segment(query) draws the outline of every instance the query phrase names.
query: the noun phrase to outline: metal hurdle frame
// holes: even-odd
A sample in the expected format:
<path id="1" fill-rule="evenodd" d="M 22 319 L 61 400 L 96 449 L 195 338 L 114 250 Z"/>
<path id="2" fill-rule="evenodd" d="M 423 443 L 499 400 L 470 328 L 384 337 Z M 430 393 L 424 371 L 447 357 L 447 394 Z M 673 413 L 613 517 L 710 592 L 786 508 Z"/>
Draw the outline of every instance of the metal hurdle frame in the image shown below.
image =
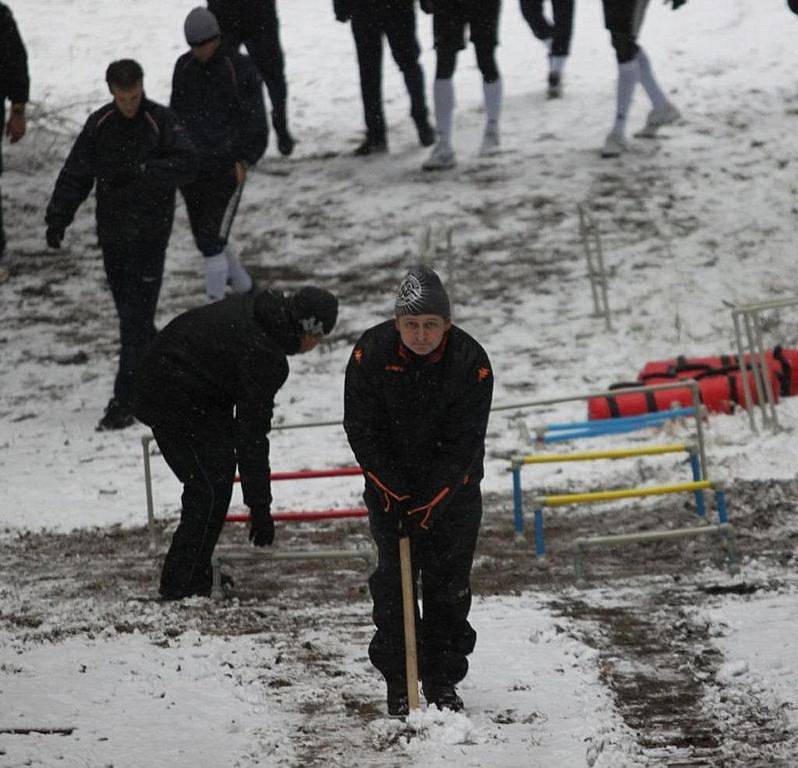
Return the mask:
<path id="1" fill-rule="evenodd" d="M 628 458 L 634 456 L 654 455 L 684 451 L 689 453 L 693 482 L 643 488 L 538 497 L 535 501 L 535 545 L 537 561 L 544 566 L 546 556 L 542 509 L 546 506 L 560 506 L 684 492 L 695 493 L 698 516 L 705 520 L 706 516 L 703 495 L 704 490 L 713 490 L 719 521 L 719 525 L 705 525 L 699 528 L 578 539 L 576 571 L 581 571 L 581 551 L 590 546 L 610 545 L 631 542 L 704 535 L 711 532 L 722 533 L 727 544 L 731 566 L 735 568 L 737 555 L 733 539 L 733 528 L 729 526 L 724 487 L 707 479 L 707 465 L 698 384 L 692 378 L 678 382 L 613 390 L 574 396 L 516 404 L 515 409 L 541 407 L 616 395 L 620 393 L 644 393 L 690 387 L 693 406 L 687 409 L 674 409 L 673 413 L 659 412 L 674 418 L 677 411 L 681 411 L 680 415 L 692 415 L 695 425 L 695 434 L 697 445 L 675 444 L 628 449 L 533 456 L 513 455 L 509 457 L 512 472 L 516 538 L 523 538 L 523 503 L 519 469 L 525 464 L 588 460 Z M 590 422 L 577 422 L 572 425 L 556 423 L 553 434 L 568 434 L 570 425 L 577 429 L 570 431 L 570 437 L 594 436 L 596 432 L 585 426 Z M 638 427 L 651 425 L 652 419 L 637 418 Z M 495 410 L 510 410 L 514 406 L 504 406 Z"/>
<path id="2" fill-rule="evenodd" d="M 591 215 L 587 212 L 583 205 L 579 203 L 577 207 L 579 218 L 579 229 L 585 255 L 594 308 L 594 316 L 604 318 L 606 330 L 612 330 L 610 310 L 608 299 L 608 281 L 604 263 L 600 232 L 598 225 Z"/>
<path id="3" fill-rule="evenodd" d="M 746 369 L 744 362 L 747 354 L 749 356 L 763 428 L 777 431 L 780 427 L 775 407 L 775 402 L 767 370 L 760 313 L 770 311 L 798 306 L 798 298 L 748 304 L 735 306 L 731 311 L 739 361 L 744 375 Z M 750 383 L 747 376 L 743 375 L 742 379 L 745 405 L 752 431 L 758 435 L 759 431 L 757 426 Z"/>
<path id="4" fill-rule="evenodd" d="M 221 562 L 255 557 L 268 560 L 330 560 L 353 559 L 361 560 L 370 568 L 376 564 L 376 555 L 373 547 L 366 548 L 281 551 L 237 551 L 222 547 L 217 548 L 211 561 L 213 582 L 211 596 L 217 598 L 223 595 L 220 572 Z M 154 555 L 159 551 L 153 499 L 150 444 L 155 441 L 152 434 L 141 437 L 142 444 L 150 553 Z M 308 522 L 322 520 L 367 517 L 366 508 L 343 508 L 338 509 L 285 512 L 275 512 L 272 516 L 275 521 L 294 522 Z M 363 476 L 361 467 L 345 467 L 325 470 L 311 470 L 277 473 L 272 473 L 271 479 L 275 481 L 326 478 L 345 476 Z M 272 429 L 290 429 L 339 425 L 338 421 L 280 425 Z M 251 518 L 248 514 L 228 514 L 224 522 L 246 522 Z"/>

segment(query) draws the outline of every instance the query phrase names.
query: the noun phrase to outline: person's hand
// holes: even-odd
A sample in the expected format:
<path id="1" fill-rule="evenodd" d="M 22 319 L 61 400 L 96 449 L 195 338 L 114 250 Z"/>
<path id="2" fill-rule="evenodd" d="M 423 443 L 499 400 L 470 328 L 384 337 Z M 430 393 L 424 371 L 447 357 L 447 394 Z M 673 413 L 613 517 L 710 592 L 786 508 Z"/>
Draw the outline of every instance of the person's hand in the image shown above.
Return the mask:
<path id="1" fill-rule="evenodd" d="M 267 507 L 250 508 L 250 515 L 251 519 L 249 535 L 249 540 L 254 546 L 261 547 L 265 545 L 272 545 L 275 533 L 275 526 L 269 510 Z"/>
<path id="2" fill-rule="evenodd" d="M 676 10 L 687 2 L 687 0 L 664 0 L 664 4 L 666 5 L 670 3 L 672 8 L 672 10 Z"/>
<path id="3" fill-rule="evenodd" d="M 6 124 L 5 133 L 9 139 L 11 144 L 18 142 L 24 135 L 26 131 L 26 117 L 24 111 L 14 111 L 12 106 L 12 111 Z"/>
<path id="4" fill-rule="evenodd" d="M 334 12 L 336 20 L 342 23 L 348 22 L 351 18 L 351 7 L 350 0 L 333 0 Z"/>
<path id="5" fill-rule="evenodd" d="M 62 240 L 63 240 L 65 234 L 64 229 L 51 225 L 47 227 L 46 234 L 46 242 L 49 247 L 55 249 L 60 249 Z"/>
<path id="6" fill-rule="evenodd" d="M 244 162 L 240 161 L 236 161 L 234 174 L 235 172 L 236 183 L 239 185 L 243 184 L 246 179 L 247 173 L 247 166 Z"/>
<path id="7" fill-rule="evenodd" d="M 434 0 L 420 0 L 420 6 L 423 11 L 428 14 L 433 14 L 435 11 L 435 5 Z"/>

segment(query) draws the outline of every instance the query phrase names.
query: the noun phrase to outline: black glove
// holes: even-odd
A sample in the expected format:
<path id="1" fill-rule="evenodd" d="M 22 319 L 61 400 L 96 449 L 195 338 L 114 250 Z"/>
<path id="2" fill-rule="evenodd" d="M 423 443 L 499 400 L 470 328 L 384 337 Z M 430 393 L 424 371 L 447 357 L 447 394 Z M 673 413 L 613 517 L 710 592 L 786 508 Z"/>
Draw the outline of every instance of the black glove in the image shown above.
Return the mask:
<path id="1" fill-rule="evenodd" d="M 420 6 L 423 11 L 428 14 L 433 14 L 435 11 L 435 5 L 434 0 L 420 0 Z"/>
<path id="2" fill-rule="evenodd" d="M 352 13 L 350 0 L 333 0 L 334 12 L 336 20 L 343 23 L 350 21 Z"/>
<path id="3" fill-rule="evenodd" d="M 274 539 L 275 531 L 274 523 L 269 510 L 267 507 L 250 508 L 251 524 L 250 522 L 249 540 L 254 546 L 261 547 L 265 545 L 271 545 Z"/>
<path id="4" fill-rule="evenodd" d="M 687 0 L 670 0 L 672 4 L 672 10 L 676 10 L 687 2 Z M 666 0 L 666 5 L 667 3 L 669 0 Z"/>
<path id="5" fill-rule="evenodd" d="M 49 247 L 55 249 L 60 249 L 62 241 L 64 237 L 65 231 L 63 228 L 52 225 L 48 225 L 46 232 L 46 242 Z"/>

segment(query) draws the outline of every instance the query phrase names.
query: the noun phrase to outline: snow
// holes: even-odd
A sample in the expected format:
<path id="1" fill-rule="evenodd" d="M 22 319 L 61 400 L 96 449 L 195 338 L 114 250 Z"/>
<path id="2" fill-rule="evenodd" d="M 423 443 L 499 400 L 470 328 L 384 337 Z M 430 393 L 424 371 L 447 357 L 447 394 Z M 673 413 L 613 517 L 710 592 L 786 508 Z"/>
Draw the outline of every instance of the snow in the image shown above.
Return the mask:
<path id="1" fill-rule="evenodd" d="M 290 286 L 291 275 L 352 285 L 333 341 L 317 353 L 296 359 L 277 403 L 276 424 L 337 420 L 341 417 L 342 373 L 355 335 L 390 312 L 391 294 L 427 226 L 454 228 L 455 261 L 440 265 L 454 296 L 458 323 L 484 343 L 495 365 L 497 405 L 586 393 L 632 377 L 650 358 L 734 352 L 730 304 L 794 295 L 796 183 L 795 19 L 779 0 L 694 1 L 675 14 L 652 2 L 642 37 L 656 72 L 687 120 L 654 142 L 634 141 L 630 155 L 609 163 L 596 157 L 613 112 L 615 64 L 597 2 L 579 2 L 563 100 L 544 100 L 544 50 L 530 35 L 514 2 L 504 4 L 498 60 L 506 85 L 501 154 L 490 164 L 475 157 L 482 125 L 480 79 L 470 50 L 462 55 L 456 78 L 458 170 L 433 179 L 423 175 L 400 75 L 386 53 L 384 88 L 392 154 L 361 163 L 348 157 L 362 124 L 351 30 L 334 22 L 331 7 L 313 0 L 283 0 L 280 9 L 297 151 L 289 161 L 270 153 L 248 184 L 236 228 L 246 261 Z M 382 689 L 365 656 L 370 623 L 367 597 L 352 605 L 353 642 L 331 635 L 273 639 L 186 631 L 172 638 L 160 629 L 165 616 L 195 609 L 131 601 L 121 616 L 146 617 L 150 632 L 88 631 L 49 641 L 8 628 L 0 629 L 0 728 L 75 728 L 71 735 L 0 735 L 0 765 L 302 765 L 307 758 L 295 741 L 309 701 L 331 706 L 326 724 L 342 744 L 331 765 L 628 766 L 651 764 L 616 707 L 596 652 L 539 592 L 476 599 L 471 616 L 480 636 L 464 686 L 465 715 L 423 710 L 403 724 L 375 716 L 364 735 L 340 703 L 350 694 L 381 701 Z M 194 3 L 24 0 L 12 6 L 30 52 L 34 124 L 24 142 L 4 149 L 3 187 L 11 262 L 23 273 L 0 288 L 0 336 L 0 526 L 3 545 L 28 531 L 142 526 L 146 517 L 139 430 L 98 434 L 94 430 L 115 372 L 115 321 L 93 238 L 93 204 L 83 206 L 60 254 L 43 254 L 42 212 L 69 141 L 88 113 L 108 99 L 103 76 L 108 61 L 131 54 L 143 64 L 148 96 L 168 101 L 172 62 L 182 51 L 182 19 Z M 705 613 L 723 660 L 717 681 L 784 713 L 787 728 L 796 733 L 795 578 L 788 569 L 763 571 L 747 560 L 740 579 L 781 581 L 777 591 L 725 597 Z M 778 404 L 782 432 L 752 435 L 745 413 L 712 417 L 705 426 L 710 477 L 727 480 L 795 479 L 796 401 Z M 668 457 L 653 461 L 525 469 L 525 486 L 588 488 L 686 479 L 686 467 Z M 350 465 L 353 459 L 339 427 L 273 432 L 274 470 Z M 615 331 L 605 332 L 593 312 L 577 228 L 576 203 L 589 200 L 602 229 Z M 198 261 L 179 207 L 158 317 L 159 326 L 201 298 Z M 284 662 L 293 685 L 274 689 L 278 643 L 287 656 L 305 639 L 337 653 L 344 682 L 333 703 L 319 698 L 319 683 L 300 663 Z M 274 492 L 278 510 L 359 504 L 359 479 L 282 483 Z M 502 454 L 519 445 L 511 410 L 492 417 L 485 491 L 502 495 L 502 507 L 487 514 L 508 514 L 510 486 Z M 174 517 L 180 489 L 160 458 L 152 458 L 156 516 Z M 526 425 L 585 418 L 582 403 L 522 411 Z M 798 345 L 796 314 L 785 311 L 773 319 L 765 342 Z M 45 258 L 63 263 L 63 276 L 44 289 L 29 276 Z M 419 18 L 426 75 L 435 71 L 429 19 Z M 646 100 L 637 92 L 630 130 L 645 121 Z M 707 710 L 723 713 L 724 699 L 707 695 Z M 689 423 L 659 434 L 690 438 Z M 611 587 L 584 599 L 612 603 Z M 314 612 L 335 622 L 334 609 L 316 605 Z M 63 361 L 88 349 L 89 363 Z M 649 586 L 632 587 L 632 600 Z"/>

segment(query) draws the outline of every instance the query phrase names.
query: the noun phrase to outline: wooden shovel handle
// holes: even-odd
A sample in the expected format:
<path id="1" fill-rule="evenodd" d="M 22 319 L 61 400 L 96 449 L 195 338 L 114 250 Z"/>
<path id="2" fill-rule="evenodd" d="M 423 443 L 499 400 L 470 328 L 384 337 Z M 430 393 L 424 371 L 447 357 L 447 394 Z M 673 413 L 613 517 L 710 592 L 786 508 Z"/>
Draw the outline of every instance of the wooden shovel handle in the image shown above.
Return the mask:
<path id="1" fill-rule="evenodd" d="M 418 685 L 416 636 L 415 623 L 415 612 L 416 604 L 413 591 L 412 569 L 409 537 L 402 535 L 399 539 L 404 625 L 406 674 L 409 710 L 420 709 Z"/>

